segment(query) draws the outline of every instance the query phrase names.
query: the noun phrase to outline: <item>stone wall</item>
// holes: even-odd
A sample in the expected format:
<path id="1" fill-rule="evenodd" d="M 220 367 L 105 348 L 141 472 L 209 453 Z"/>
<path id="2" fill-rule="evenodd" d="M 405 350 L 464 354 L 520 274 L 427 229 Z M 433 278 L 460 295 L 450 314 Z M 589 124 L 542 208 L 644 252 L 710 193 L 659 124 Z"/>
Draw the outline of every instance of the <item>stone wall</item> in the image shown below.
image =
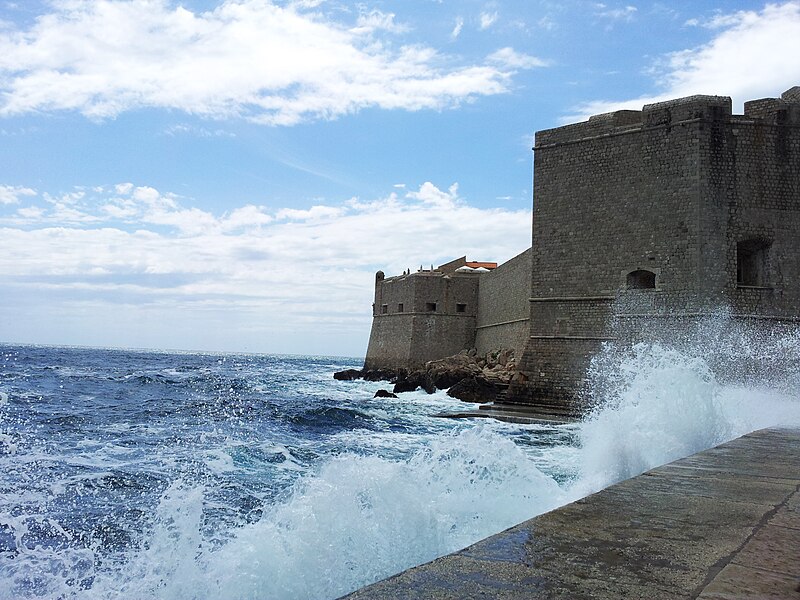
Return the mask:
<path id="1" fill-rule="evenodd" d="M 520 374 L 509 393 L 509 400 L 572 409 L 577 408 L 588 362 L 603 341 L 642 339 L 728 305 L 736 315 L 786 319 L 800 314 L 800 242 L 796 234 L 800 225 L 800 104 L 794 87 L 781 99 L 766 99 L 747 104 L 745 116 L 732 116 L 729 97 L 698 96 L 645 106 L 641 112 L 627 111 L 594 117 L 587 122 L 536 133 L 535 160 L 531 320 L 530 339 L 520 365 Z M 616 320 L 617 327 L 610 329 L 612 308 L 630 318 Z M 759 273 L 742 282 L 742 267 Z"/>
<path id="2" fill-rule="evenodd" d="M 421 366 L 426 362 L 452 355 L 474 346 L 478 298 L 478 273 L 456 273 L 447 275 L 434 271 L 424 271 L 385 279 L 381 271 L 376 275 L 375 300 L 373 307 L 373 321 L 364 369 L 408 369 Z"/>
<path id="3" fill-rule="evenodd" d="M 531 249 L 529 249 L 480 277 L 478 291 L 478 307 L 475 346 L 478 355 L 484 355 L 494 350 L 510 348 L 519 356 L 527 343 L 530 329 L 528 303 L 530 295 Z"/>
<path id="4" fill-rule="evenodd" d="M 800 86 L 784 92 L 783 96 L 746 102 L 744 115 L 732 115 L 730 97 L 696 96 L 643 106 L 642 111 L 620 111 L 590 118 L 587 122 L 538 132 L 535 137 L 533 247 L 488 274 L 427 271 L 386 279 L 378 273 L 372 330 L 365 368 L 412 367 L 474 347 L 480 355 L 499 348 L 525 348 L 507 401 L 534 404 L 554 412 L 578 412 L 588 364 L 604 342 L 627 344 L 662 337 L 665 332 L 688 343 L 703 329 L 697 323 L 725 308 L 736 319 L 750 323 L 795 323 L 800 313 L 800 129 Z M 466 262 L 464 257 L 450 263 L 448 270 Z M 755 325 L 768 331 L 773 325 Z"/>

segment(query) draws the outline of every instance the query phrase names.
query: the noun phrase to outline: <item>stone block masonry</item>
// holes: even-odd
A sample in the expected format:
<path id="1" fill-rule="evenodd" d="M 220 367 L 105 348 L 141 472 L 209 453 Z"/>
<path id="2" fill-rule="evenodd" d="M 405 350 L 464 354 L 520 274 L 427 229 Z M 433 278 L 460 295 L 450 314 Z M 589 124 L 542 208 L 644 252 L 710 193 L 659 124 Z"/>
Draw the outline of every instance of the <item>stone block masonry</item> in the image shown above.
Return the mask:
<path id="1" fill-rule="evenodd" d="M 585 122 L 538 132 L 535 137 L 532 248 L 488 273 L 464 272 L 465 256 L 436 269 L 387 278 L 377 273 L 373 324 L 365 369 L 407 369 L 473 348 L 481 354 L 504 348 L 514 349 L 518 360 L 517 373 L 503 401 L 531 405 L 545 413 L 573 415 L 583 411 L 588 364 L 605 341 L 626 345 L 643 340 L 657 340 L 662 331 L 682 331 L 688 340 L 699 320 L 723 308 L 734 318 L 764 324 L 797 322 L 800 313 L 800 139 L 800 85 L 775 98 L 747 101 L 743 115 L 732 115 L 731 98 L 720 96 L 693 96 L 592 117 Z"/>
<path id="2" fill-rule="evenodd" d="M 800 183 L 800 101 L 795 87 L 780 98 L 746 102 L 744 115 L 732 115 L 730 97 L 696 96 L 644 106 L 643 111 L 622 111 L 590 118 L 588 122 L 537 132 L 534 150 L 534 206 L 529 339 L 507 401 L 539 405 L 548 411 L 580 412 L 589 361 L 604 340 L 628 344 L 682 327 L 686 316 L 706 315 L 723 306 L 736 318 L 792 319 L 800 315 Z M 620 309 L 626 307 L 634 317 L 620 328 Z"/>
<path id="3" fill-rule="evenodd" d="M 364 370 L 386 369 L 391 370 L 420 368 L 427 362 L 455 355 L 464 350 L 477 349 L 482 356 L 494 350 L 510 349 L 522 353 L 529 330 L 527 302 L 530 292 L 530 249 L 498 267 L 495 263 L 472 263 L 462 257 L 433 269 L 407 273 L 387 278 L 381 271 L 376 274 L 372 329 Z"/>

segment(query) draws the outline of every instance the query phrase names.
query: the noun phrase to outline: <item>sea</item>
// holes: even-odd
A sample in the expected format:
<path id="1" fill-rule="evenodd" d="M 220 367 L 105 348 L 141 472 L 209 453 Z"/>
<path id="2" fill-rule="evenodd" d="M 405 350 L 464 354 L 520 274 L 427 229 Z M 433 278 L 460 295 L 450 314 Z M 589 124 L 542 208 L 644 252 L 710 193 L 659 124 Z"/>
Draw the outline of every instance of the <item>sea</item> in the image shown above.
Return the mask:
<path id="1" fill-rule="evenodd" d="M 584 421 L 563 425 L 521 425 L 485 419 L 447 419 L 437 414 L 471 407 L 443 393 L 407 392 L 393 398 L 373 398 L 388 382 L 335 381 L 333 372 L 362 366 L 357 358 L 199 353 L 0 344 L 0 599 L 253 599 L 336 598 L 369 583 L 466 546 L 489 535 L 656 466 L 766 426 L 800 426 L 799 337 L 789 334 L 738 349 L 770 363 L 769 376 L 725 383 L 711 366 L 708 347 L 688 351 L 655 344 L 608 350 L 597 363 L 591 409 Z"/>

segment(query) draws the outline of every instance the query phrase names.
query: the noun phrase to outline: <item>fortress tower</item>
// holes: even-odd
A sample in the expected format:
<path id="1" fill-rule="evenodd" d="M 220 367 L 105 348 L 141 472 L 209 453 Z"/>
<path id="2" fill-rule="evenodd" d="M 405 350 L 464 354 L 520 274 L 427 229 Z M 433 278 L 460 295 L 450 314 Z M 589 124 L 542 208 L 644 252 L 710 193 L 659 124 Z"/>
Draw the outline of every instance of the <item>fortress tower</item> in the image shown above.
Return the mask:
<path id="1" fill-rule="evenodd" d="M 727 307 L 736 318 L 765 323 L 796 319 L 800 312 L 800 87 L 794 87 L 778 97 L 746 102 L 744 115 L 733 115 L 729 97 L 695 96 L 645 106 L 642 111 L 621 111 L 592 117 L 586 122 L 538 132 L 535 137 L 534 206 L 529 339 L 507 401 L 535 405 L 546 412 L 576 412 L 588 364 L 603 341 L 623 336 L 631 340 L 657 338 L 659 334 L 704 316 L 718 307 Z M 611 329 L 612 313 L 617 326 Z"/>

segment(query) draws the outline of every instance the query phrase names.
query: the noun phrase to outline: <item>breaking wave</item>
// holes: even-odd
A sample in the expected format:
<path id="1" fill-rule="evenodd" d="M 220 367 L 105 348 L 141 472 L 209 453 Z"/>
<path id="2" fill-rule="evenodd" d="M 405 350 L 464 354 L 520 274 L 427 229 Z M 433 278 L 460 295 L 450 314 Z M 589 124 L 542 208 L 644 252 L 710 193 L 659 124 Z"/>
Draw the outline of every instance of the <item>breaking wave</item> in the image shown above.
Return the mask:
<path id="1" fill-rule="evenodd" d="M 149 481 L 137 480 L 157 493 L 153 509 L 132 523 L 107 523 L 105 532 L 83 530 L 66 509 L 25 516 L 6 505 L 0 513 L 0 598 L 332 598 L 403 569 L 455 550 L 514 524 L 649 469 L 766 426 L 800 426 L 798 379 L 800 340 L 791 332 L 756 338 L 737 331 L 735 336 L 705 336 L 698 345 L 641 344 L 625 350 L 608 345 L 594 361 L 591 394 L 594 408 L 582 423 L 556 427 L 444 421 L 430 415 L 453 402 L 443 395 L 404 394 L 398 399 L 370 399 L 378 384 L 359 382 L 338 387 L 324 376 L 300 381 L 333 399 L 325 406 L 277 405 L 265 414 L 278 423 L 276 431 L 308 436 L 299 441 L 270 442 L 260 454 L 252 441 L 204 449 L 206 471 L 178 469 L 167 460 Z M 220 478 L 242 473 L 255 476 L 265 467 L 282 470 L 288 479 L 267 493 L 237 491 L 237 516 L 221 518 L 232 501 L 219 494 Z M 28 443 L 3 423 L 15 396 L 4 389 L 0 393 L 0 457 L 34 461 L 41 448 Z M 118 449 L 97 472 L 94 486 L 103 486 L 124 467 L 125 453 Z M 734 376 L 724 368 L 745 356 L 750 366 Z M 243 388 L 261 394 L 268 384 L 249 381 Z M 13 490 L 21 498 L 39 493 L 35 481 L 29 490 Z M 225 437 L 218 431 L 207 433 L 209 440 Z M 242 422 L 253 426 L 252 410 Z"/>

